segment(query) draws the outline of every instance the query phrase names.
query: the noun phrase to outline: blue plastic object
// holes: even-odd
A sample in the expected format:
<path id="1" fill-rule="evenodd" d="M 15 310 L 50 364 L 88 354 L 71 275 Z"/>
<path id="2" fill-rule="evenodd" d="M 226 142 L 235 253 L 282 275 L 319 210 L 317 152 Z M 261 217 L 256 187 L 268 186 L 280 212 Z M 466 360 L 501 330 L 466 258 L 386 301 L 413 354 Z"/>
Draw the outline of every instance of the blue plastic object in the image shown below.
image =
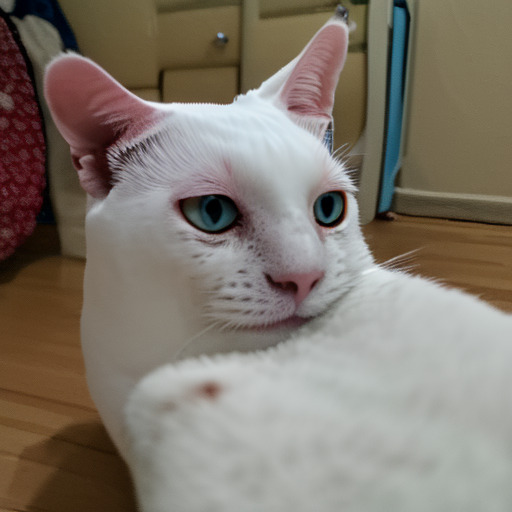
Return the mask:
<path id="1" fill-rule="evenodd" d="M 378 208 L 378 213 L 382 213 L 390 210 L 394 191 L 394 183 L 401 164 L 400 159 L 400 151 L 404 102 L 404 93 L 410 17 L 406 2 L 402 0 L 395 0 L 393 10 L 393 29 L 389 73 L 385 147 L 381 183 L 381 187 Z"/>

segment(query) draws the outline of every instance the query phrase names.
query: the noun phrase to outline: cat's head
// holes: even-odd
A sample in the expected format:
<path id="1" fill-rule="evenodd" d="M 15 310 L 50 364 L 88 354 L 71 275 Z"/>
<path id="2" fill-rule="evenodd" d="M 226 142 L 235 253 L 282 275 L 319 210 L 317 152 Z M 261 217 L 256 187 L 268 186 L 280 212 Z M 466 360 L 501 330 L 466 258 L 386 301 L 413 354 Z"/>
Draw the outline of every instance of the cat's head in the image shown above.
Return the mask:
<path id="1" fill-rule="evenodd" d="M 82 185 L 93 201 L 87 217 L 88 257 L 100 277 L 93 286 L 118 286 L 119 302 L 130 293 L 130 281 L 144 303 L 152 303 L 144 290 L 163 286 L 195 309 L 199 328 L 213 322 L 223 328 L 248 329 L 269 329 L 295 326 L 325 311 L 351 287 L 360 273 L 371 261 L 359 230 L 354 188 L 341 161 L 332 158 L 323 140 L 331 120 L 335 88 L 347 53 L 348 29 L 342 19 L 330 19 L 297 58 L 261 86 L 227 105 L 149 103 L 134 96 L 94 63 L 77 55 L 65 55 L 53 61 L 46 74 L 45 93 L 57 126 L 71 147 L 71 154 Z"/>

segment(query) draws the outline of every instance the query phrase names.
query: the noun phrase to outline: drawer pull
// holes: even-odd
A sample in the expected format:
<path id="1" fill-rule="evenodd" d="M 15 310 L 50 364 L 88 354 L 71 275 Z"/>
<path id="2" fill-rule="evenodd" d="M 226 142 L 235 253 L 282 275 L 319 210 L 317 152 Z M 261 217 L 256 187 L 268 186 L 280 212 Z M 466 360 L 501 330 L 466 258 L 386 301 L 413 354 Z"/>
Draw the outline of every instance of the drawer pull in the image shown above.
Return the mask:
<path id="1" fill-rule="evenodd" d="M 218 32 L 214 40 L 214 45 L 218 47 L 224 47 L 229 41 L 229 37 L 225 34 L 222 32 Z"/>

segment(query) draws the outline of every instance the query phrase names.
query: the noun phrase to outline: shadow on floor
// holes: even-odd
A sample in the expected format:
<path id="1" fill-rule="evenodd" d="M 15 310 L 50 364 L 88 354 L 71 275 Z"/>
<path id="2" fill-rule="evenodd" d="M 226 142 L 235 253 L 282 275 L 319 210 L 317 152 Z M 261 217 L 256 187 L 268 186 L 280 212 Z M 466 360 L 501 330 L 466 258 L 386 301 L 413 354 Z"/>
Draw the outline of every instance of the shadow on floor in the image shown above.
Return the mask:
<path id="1" fill-rule="evenodd" d="M 9 257 L 5 260 L 0 262 L 0 285 L 12 281 L 21 270 L 33 262 L 46 257 L 60 255 L 60 244 L 56 226 L 52 225 L 38 225 L 31 236 Z"/>
<path id="2" fill-rule="evenodd" d="M 133 512 L 137 510 L 133 489 L 127 467 L 117 453 L 101 423 L 94 422 L 83 424 L 73 425 L 62 430 L 49 439 L 25 449 L 22 455 L 23 461 L 30 461 L 30 466 L 33 470 L 27 471 L 27 464 L 16 474 L 13 484 L 19 489 L 32 487 L 33 491 L 28 510 L 54 512 Z M 30 482 L 21 482 L 30 478 Z"/>

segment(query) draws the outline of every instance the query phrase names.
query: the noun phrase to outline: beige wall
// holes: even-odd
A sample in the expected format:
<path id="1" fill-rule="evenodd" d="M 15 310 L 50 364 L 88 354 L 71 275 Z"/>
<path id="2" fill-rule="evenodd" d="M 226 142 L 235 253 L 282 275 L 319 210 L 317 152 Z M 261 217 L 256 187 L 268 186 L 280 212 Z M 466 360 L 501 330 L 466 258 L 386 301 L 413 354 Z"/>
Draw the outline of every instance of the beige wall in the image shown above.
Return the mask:
<path id="1" fill-rule="evenodd" d="M 428 196 L 476 195 L 476 200 L 485 200 L 485 196 L 502 196 L 505 207 L 509 199 L 512 214 L 512 3 L 508 0 L 496 0 L 484 4 L 479 0 L 417 0 L 414 41 L 410 81 L 405 153 L 399 184 L 405 191 L 426 192 Z M 398 204 L 402 192 L 398 190 Z"/>
<path id="2" fill-rule="evenodd" d="M 158 87 L 158 64 L 157 15 L 153 2 L 146 0 L 58 0 L 75 34 L 81 52 L 94 60 L 127 87 L 134 89 Z"/>

